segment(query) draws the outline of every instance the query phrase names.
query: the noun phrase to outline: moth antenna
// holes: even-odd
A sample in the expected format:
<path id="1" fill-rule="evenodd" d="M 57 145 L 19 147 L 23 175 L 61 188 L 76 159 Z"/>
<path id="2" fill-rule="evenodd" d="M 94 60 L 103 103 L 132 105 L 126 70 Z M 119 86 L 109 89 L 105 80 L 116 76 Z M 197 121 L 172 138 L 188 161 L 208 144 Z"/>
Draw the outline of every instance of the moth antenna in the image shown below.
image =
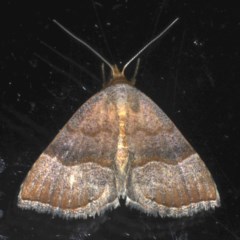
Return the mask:
<path id="1" fill-rule="evenodd" d="M 113 72 L 113 69 L 112 64 L 111 64 L 100 54 L 93 48 L 87 43 L 81 39 L 76 36 L 76 35 L 71 32 L 56 20 L 54 18 L 52 21 L 65 32 L 78 42 L 85 46 L 87 48 L 99 58 L 110 67 L 110 68 Z"/>
<path id="2" fill-rule="evenodd" d="M 128 61 L 127 62 L 124 66 L 122 70 L 122 74 L 124 74 L 124 72 L 128 65 L 133 61 L 144 51 L 156 41 L 166 33 L 179 19 L 180 18 L 176 18 L 175 20 L 168 25 L 165 29 L 149 42 L 141 49 Z"/>

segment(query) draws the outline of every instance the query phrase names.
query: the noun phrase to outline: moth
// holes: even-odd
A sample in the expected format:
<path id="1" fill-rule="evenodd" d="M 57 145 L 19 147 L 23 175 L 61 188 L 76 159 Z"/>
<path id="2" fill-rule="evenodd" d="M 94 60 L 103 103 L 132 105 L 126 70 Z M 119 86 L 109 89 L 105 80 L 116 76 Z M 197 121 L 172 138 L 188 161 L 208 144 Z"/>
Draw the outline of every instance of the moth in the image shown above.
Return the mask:
<path id="1" fill-rule="evenodd" d="M 124 72 L 126 68 L 139 54 L 160 37 L 178 20 L 176 19 L 166 29 L 150 42 L 126 63 L 121 72 L 116 65 L 112 65 L 91 47 L 73 34 L 56 21 L 55 23 L 77 40 L 88 48 L 105 62 L 111 68 L 111 79 L 106 83 L 101 91 L 93 96 L 78 109 L 36 161 L 22 183 L 18 197 L 18 207 L 25 209 L 32 209 L 42 213 L 46 212 L 65 218 L 85 218 L 101 214 L 107 210 L 118 207 L 120 198 L 125 199 L 125 205 L 138 209 L 150 215 L 165 217 L 175 217 L 190 216 L 200 211 L 214 208 L 220 205 L 220 197 L 215 183 L 209 171 L 200 157 L 174 124 L 166 115 L 150 98 L 134 87 L 135 77 L 130 81 L 126 79 Z"/>

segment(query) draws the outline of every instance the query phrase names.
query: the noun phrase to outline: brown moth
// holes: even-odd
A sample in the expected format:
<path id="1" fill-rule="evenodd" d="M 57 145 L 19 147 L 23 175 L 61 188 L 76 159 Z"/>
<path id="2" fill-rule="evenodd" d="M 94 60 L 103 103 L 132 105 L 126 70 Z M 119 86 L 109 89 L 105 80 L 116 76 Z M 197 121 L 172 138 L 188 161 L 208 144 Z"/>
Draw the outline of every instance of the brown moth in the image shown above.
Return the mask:
<path id="1" fill-rule="evenodd" d="M 22 184 L 18 197 L 18 207 L 25 209 L 31 209 L 41 212 L 47 212 L 67 218 L 85 218 L 98 215 L 110 208 L 115 208 L 119 206 L 119 198 L 124 198 L 127 206 L 134 207 L 148 214 L 173 217 L 190 216 L 202 210 L 206 210 L 220 206 L 220 200 L 217 188 L 211 175 L 204 163 L 196 152 L 165 113 L 149 98 L 133 86 L 135 81 L 128 81 L 124 74 L 125 67 L 135 59 L 138 55 L 167 31 L 177 20 L 177 19 L 135 55 L 125 66 L 121 72 L 116 65 L 112 65 L 88 45 L 55 21 L 64 30 L 87 47 L 97 55 L 111 68 L 112 76 L 109 82 L 104 86 L 103 90 L 96 94 L 80 107 L 36 161 Z"/>

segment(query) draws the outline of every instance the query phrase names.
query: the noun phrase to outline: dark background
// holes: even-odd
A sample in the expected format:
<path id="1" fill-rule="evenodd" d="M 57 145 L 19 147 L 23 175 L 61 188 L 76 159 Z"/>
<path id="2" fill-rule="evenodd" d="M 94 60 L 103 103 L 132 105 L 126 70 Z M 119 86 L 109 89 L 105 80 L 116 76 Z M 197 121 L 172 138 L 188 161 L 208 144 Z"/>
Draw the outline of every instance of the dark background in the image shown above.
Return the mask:
<path id="1" fill-rule="evenodd" d="M 239 182 L 240 176 L 239 117 L 239 96 L 240 92 L 239 65 L 239 37 L 240 19 L 237 5 L 230 1 L 194 1 L 190 0 L 134 1 L 123 0 L 105 1 L 67 1 L 63 4 L 58 1 L 16 1 L 10 0 L 0 2 L 1 29 L 0 48 L 0 239 L 174 239 L 178 240 L 199 239 L 240 239 L 240 201 Z M 121 66 L 177 16 L 181 19 L 165 36 L 141 56 L 141 65 L 137 79 L 136 86 L 155 101 L 167 114 L 199 153 L 211 172 L 220 192 L 222 205 L 219 209 L 187 218 L 177 219 L 165 219 L 149 217 L 137 211 L 122 207 L 94 219 L 69 221 L 53 218 L 49 215 L 19 210 L 16 206 L 16 199 L 20 185 L 34 161 L 54 137 L 58 131 L 78 108 L 91 96 L 101 89 L 102 84 L 100 66 L 102 62 L 85 48 L 78 44 L 50 21 L 55 18 L 91 45 L 111 62 Z M 79 67 L 50 50 L 47 44 L 77 63 Z M 135 63 L 127 69 L 127 75 L 131 76 Z"/>

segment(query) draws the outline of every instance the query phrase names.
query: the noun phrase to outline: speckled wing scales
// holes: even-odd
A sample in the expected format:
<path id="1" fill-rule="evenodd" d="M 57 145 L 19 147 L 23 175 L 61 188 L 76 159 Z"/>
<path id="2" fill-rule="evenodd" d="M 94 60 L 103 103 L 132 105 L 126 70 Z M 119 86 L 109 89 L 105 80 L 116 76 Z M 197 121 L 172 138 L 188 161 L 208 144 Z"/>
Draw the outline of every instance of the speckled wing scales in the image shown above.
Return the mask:
<path id="1" fill-rule="evenodd" d="M 108 208 L 113 208 L 117 207 L 119 203 L 116 190 L 115 182 L 115 178 L 112 167 L 117 145 L 118 131 L 116 109 L 112 102 L 108 100 L 108 94 L 102 91 L 91 98 L 79 109 L 67 123 L 43 153 L 39 157 L 28 174 L 22 185 L 18 198 L 18 206 L 25 209 L 33 209 L 39 212 L 49 212 L 53 214 L 68 218 L 85 218 L 89 216 L 94 216 L 104 211 Z"/>
<path id="2" fill-rule="evenodd" d="M 129 171 L 127 195 L 127 204 L 142 210 L 148 214 L 155 215 L 176 217 L 187 216 L 191 215 L 201 210 L 205 210 L 219 206 L 220 202 L 218 191 L 209 171 L 199 156 L 185 139 L 176 127 L 160 108 L 147 97 L 139 91 L 134 89 L 129 95 L 131 95 L 132 101 L 132 106 L 130 107 L 127 122 L 127 133 L 128 137 L 129 151 L 132 152 L 131 167 Z"/>

